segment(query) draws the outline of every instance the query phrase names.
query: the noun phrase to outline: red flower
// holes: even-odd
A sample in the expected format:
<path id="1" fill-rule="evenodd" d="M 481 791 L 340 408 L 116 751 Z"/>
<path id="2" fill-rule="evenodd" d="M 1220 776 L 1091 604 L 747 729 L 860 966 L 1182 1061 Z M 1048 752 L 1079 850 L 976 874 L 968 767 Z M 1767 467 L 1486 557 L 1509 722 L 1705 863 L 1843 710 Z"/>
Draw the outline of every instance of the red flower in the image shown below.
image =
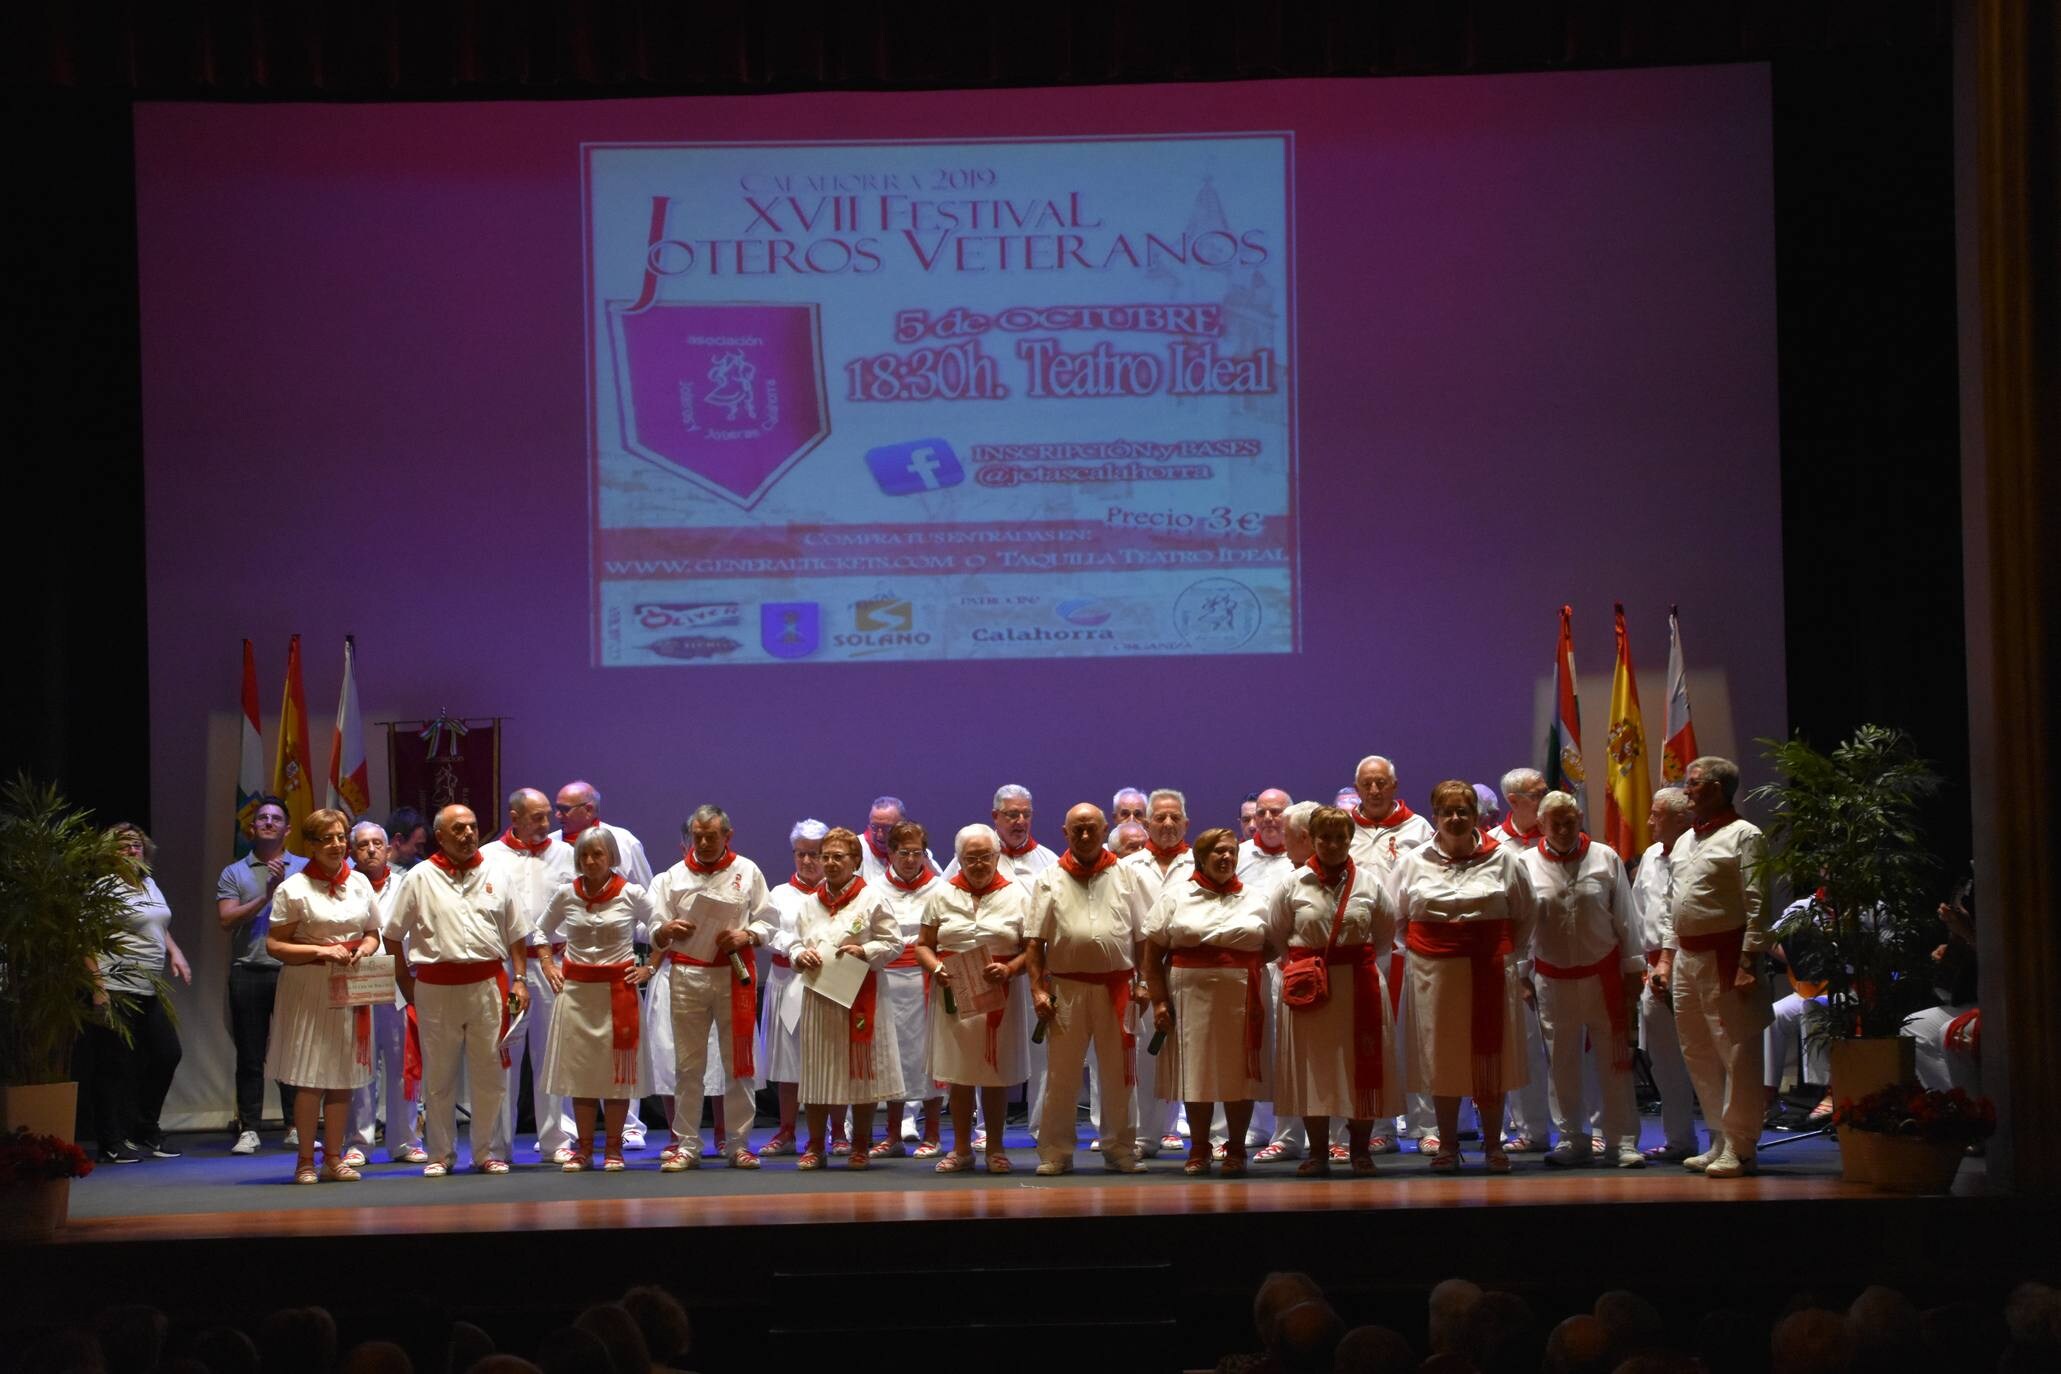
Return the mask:
<path id="1" fill-rule="evenodd" d="M 18 1127 L 10 1137 L 0 1138 L 0 1184 L 5 1184 L 84 1177 L 92 1172 L 94 1164 L 77 1145 L 55 1136 L 30 1133 L 26 1127 Z"/>

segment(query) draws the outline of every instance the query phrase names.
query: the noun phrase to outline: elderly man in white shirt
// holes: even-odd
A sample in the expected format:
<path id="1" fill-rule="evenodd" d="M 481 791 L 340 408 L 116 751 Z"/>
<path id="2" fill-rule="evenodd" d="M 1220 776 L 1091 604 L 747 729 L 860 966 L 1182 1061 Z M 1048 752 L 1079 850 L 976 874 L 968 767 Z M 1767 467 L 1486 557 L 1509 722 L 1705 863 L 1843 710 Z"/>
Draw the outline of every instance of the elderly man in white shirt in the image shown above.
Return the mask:
<path id="1" fill-rule="evenodd" d="M 404 998 L 416 1008 L 422 1053 L 428 1159 L 423 1175 L 442 1178 L 455 1167 L 455 1100 L 461 1068 L 471 1085 L 473 1168 L 488 1175 L 507 1175 L 512 1151 L 502 1099 L 507 1087 L 506 1064 L 497 1046 L 510 1012 L 528 1009 L 526 974 L 529 930 L 520 919 L 505 875 L 480 855 L 478 822 L 470 808 L 453 804 L 438 811 L 433 832 L 438 851 L 407 874 L 383 939 L 387 952 L 396 958 L 396 979 Z"/>
<path id="2" fill-rule="evenodd" d="M 1645 1151 L 1648 1161 L 1667 1163 L 1683 1161 L 1698 1152 L 1694 1126 L 1693 1091 L 1669 1000 L 1648 984 L 1639 998 L 1639 1028 L 1641 1041 L 1661 1102 L 1662 1143 Z M 1634 877 L 1632 890 L 1645 963 L 1650 971 L 1661 958 L 1669 876 L 1668 849 L 1690 825 L 1690 800 L 1677 784 L 1655 790 L 1649 812 L 1649 828 L 1655 839 L 1642 855 Z"/>
<path id="3" fill-rule="evenodd" d="M 563 955 L 563 946 L 550 947 L 539 928 L 554 895 L 574 880 L 573 847 L 550 836 L 551 802 L 538 789 L 518 788 L 507 797 L 507 828 L 495 839 L 480 846 L 486 861 L 504 870 L 520 921 L 531 930 L 528 962 L 530 1009 L 518 1040 L 507 1047 L 510 1064 L 504 1109 L 510 1114 L 510 1139 L 526 1049 L 530 1067 L 537 1158 L 562 1165 L 572 1156 L 573 1126 L 570 1102 L 544 1091 L 543 1067 L 556 996 L 544 972 L 546 962 Z"/>
<path id="4" fill-rule="evenodd" d="M 1389 757 L 1371 753 L 1356 764 L 1354 788 L 1358 801 L 1349 810 L 1354 828 L 1350 854 L 1357 868 L 1366 872 L 1371 880 L 1387 885 L 1407 853 L 1431 841 L 1435 832 L 1430 821 L 1412 809 L 1398 794 L 1398 775 Z M 1399 1041 L 1406 1043 L 1410 1032 L 1402 930 L 1398 924 L 1386 971 L 1386 984 Z M 1428 1143 L 1428 1152 L 1435 1153 L 1438 1147 L 1434 1107 L 1428 1094 L 1406 1094 L 1407 1115 L 1402 1122 L 1402 1133 Z M 1400 1148 L 1393 1136 L 1383 1133 L 1374 1135 L 1369 1146 L 1373 1154 L 1396 1153 Z"/>
<path id="5" fill-rule="evenodd" d="M 419 1083 L 411 1084 L 406 1078 L 407 1006 L 397 991 L 388 1003 L 374 1007 L 372 1050 L 375 1070 L 372 1080 L 353 1095 L 347 1133 L 350 1144 L 342 1162 L 353 1167 L 363 1164 L 375 1144 L 382 1080 L 385 1093 L 387 1155 L 391 1162 L 423 1164 L 430 1158 L 421 1146 L 418 1118 Z M 373 888 L 383 938 L 390 925 L 404 875 L 391 865 L 387 831 L 376 822 L 361 819 L 349 832 L 352 863 Z"/>
<path id="6" fill-rule="evenodd" d="M 1099 808 L 1083 801 L 1066 814 L 1067 851 L 1035 881 L 1027 929 L 1028 971 L 1035 1011 L 1048 1025 L 1048 1091 L 1039 1135 L 1040 1175 L 1071 1173 L 1075 1142 L 1073 1103 L 1090 1048 L 1107 1095 L 1100 1106 L 1104 1167 L 1119 1174 L 1138 1171 L 1135 1122 L 1136 1036 L 1132 1007 L 1139 987 L 1138 944 L 1147 906 L 1133 873 L 1105 848 L 1106 822 Z"/>
<path id="7" fill-rule="evenodd" d="M 1739 816 L 1733 804 L 1740 775 L 1735 762 L 1706 755 L 1690 763 L 1682 785 L 1691 805 L 1693 826 L 1670 849 L 1670 888 L 1661 959 L 1650 976 L 1658 989 L 1671 992 L 1682 1051 L 1712 1136 L 1708 1151 L 1682 1161 L 1687 1168 L 1718 1179 L 1756 1173 L 1756 1151 L 1762 1116 L 1763 1031 L 1769 1014 L 1761 982 L 1763 952 L 1771 941 L 1763 870 L 1766 848 L 1762 831 Z"/>
<path id="8" fill-rule="evenodd" d="M 1551 1110 L 1560 1141 L 1546 1156 L 1548 1166 L 1571 1167 L 1597 1162 L 1629 1168 L 1646 1165 L 1637 1145 L 1638 1123 L 1632 1075 L 1630 1006 L 1639 994 L 1645 964 L 1637 932 L 1629 879 L 1621 860 L 1608 845 L 1594 844 L 1582 830 L 1579 805 L 1571 794 L 1555 790 L 1540 802 L 1541 839 L 1521 856 L 1533 889 L 1535 921 L 1529 963 L 1540 1023 L 1548 1054 Z M 1606 1150 L 1602 1160 L 1594 1160 L 1583 1091 L 1586 1051 L 1593 1051 Z"/>
<path id="9" fill-rule="evenodd" d="M 1186 838 L 1189 825 L 1184 794 L 1173 788 L 1157 788 L 1147 796 L 1146 828 L 1149 836 L 1145 847 L 1119 861 L 1132 870 L 1148 912 L 1167 888 L 1186 880 L 1193 870 L 1192 852 Z M 1133 1089 L 1140 1111 L 1134 1114 L 1141 1138 L 1141 1153 L 1151 1158 L 1161 1149 L 1180 1150 L 1183 1146 L 1183 1104 L 1163 1100 L 1149 1092 L 1140 1095 Z M 1133 1031 L 1148 1033 L 1149 1006 L 1135 1007 Z M 1099 1139 L 1100 1125 L 1098 1098 L 1094 1120 Z"/>

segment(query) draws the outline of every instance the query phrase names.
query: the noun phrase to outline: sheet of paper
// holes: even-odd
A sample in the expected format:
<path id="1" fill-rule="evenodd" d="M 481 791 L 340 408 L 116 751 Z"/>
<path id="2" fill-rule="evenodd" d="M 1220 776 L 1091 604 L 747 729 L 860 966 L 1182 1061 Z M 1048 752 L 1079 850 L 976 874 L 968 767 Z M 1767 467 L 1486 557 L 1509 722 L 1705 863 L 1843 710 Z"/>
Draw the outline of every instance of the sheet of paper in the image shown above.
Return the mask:
<path id="1" fill-rule="evenodd" d="M 824 961 L 817 969 L 802 971 L 802 979 L 810 989 L 842 1007 L 850 1008 L 870 969 L 868 961 L 854 956 L 839 954 L 835 945 L 827 941 L 813 947 Z"/>
<path id="2" fill-rule="evenodd" d="M 716 946 L 717 935 L 725 929 L 741 929 L 747 921 L 743 904 L 723 900 L 705 889 L 688 896 L 675 897 L 671 902 L 671 916 L 694 922 L 696 929 L 684 940 L 675 940 L 666 948 L 671 952 L 712 964 L 724 961 Z"/>
<path id="3" fill-rule="evenodd" d="M 339 966 L 329 975 L 328 988 L 329 1006 L 336 1007 L 389 1004 L 395 996 L 394 962 L 391 956 L 381 954 L 363 957 L 355 965 Z"/>
<path id="4" fill-rule="evenodd" d="M 511 1015 L 507 1029 L 497 1040 L 496 1050 L 504 1050 L 520 1041 L 530 1008 L 526 1004 L 522 1009 Z"/>
<path id="5" fill-rule="evenodd" d="M 779 1022 L 784 1034 L 795 1034 L 802 1010 L 804 991 L 804 980 L 797 977 L 788 981 L 783 988 L 778 1009 Z"/>
<path id="6" fill-rule="evenodd" d="M 1008 993 L 1006 984 L 991 983 L 985 978 L 984 971 L 992 956 L 983 948 L 977 947 L 971 951 L 941 954 L 940 958 L 952 984 L 956 1013 L 959 1019 L 967 1019 L 1001 1009 L 1006 1006 Z"/>

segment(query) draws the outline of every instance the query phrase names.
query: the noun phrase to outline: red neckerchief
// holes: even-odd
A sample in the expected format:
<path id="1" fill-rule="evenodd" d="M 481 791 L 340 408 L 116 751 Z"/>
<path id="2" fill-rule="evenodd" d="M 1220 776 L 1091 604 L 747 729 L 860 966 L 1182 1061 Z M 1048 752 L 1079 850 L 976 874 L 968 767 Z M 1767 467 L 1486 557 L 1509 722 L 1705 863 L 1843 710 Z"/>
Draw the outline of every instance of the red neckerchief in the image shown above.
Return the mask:
<path id="1" fill-rule="evenodd" d="M 352 868 L 347 857 L 334 874 L 322 871 L 312 860 L 305 866 L 304 871 L 312 883 L 320 884 L 326 887 L 328 896 L 332 899 L 340 897 Z"/>
<path id="2" fill-rule="evenodd" d="M 383 892 L 384 887 L 391 877 L 391 867 L 381 868 L 379 878 L 373 878 L 369 870 L 360 869 L 359 872 L 366 877 L 376 894 Z"/>
<path id="3" fill-rule="evenodd" d="M 1220 886 L 1203 872 L 1199 864 L 1192 876 L 1193 881 L 1204 890 L 1216 895 L 1232 895 L 1243 891 L 1243 882 L 1234 875 L 1228 883 Z"/>
<path id="4" fill-rule="evenodd" d="M 1038 846 L 1034 836 L 1027 838 L 1024 844 L 1020 847 L 1010 847 L 1005 841 L 1002 845 L 1002 853 L 1006 856 L 1012 858 L 1018 858 L 1030 853 Z"/>
<path id="5" fill-rule="evenodd" d="M 919 879 L 912 882 L 903 882 L 890 864 L 886 873 L 892 887 L 903 892 L 915 892 L 927 885 L 932 876 L 927 864 Z"/>
<path id="6" fill-rule="evenodd" d="M 1252 843 L 1258 851 L 1271 857 L 1280 855 L 1285 852 L 1285 840 L 1281 846 L 1269 847 L 1256 831 L 1252 837 Z"/>
<path id="7" fill-rule="evenodd" d="M 551 842 L 548 836 L 534 843 L 522 841 L 516 837 L 511 827 L 499 837 L 500 842 L 510 850 L 526 852 L 532 855 L 541 855 L 549 849 Z"/>
<path id="8" fill-rule="evenodd" d="M 1542 829 L 1536 825 L 1529 831 L 1520 832 L 1512 828 L 1512 823 L 1508 818 L 1494 828 L 1500 830 L 1513 842 L 1519 843 L 1520 847 L 1534 843 L 1542 838 Z"/>
<path id="9" fill-rule="evenodd" d="M 1366 817 L 1361 806 L 1357 803 L 1352 809 L 1351 815 L 1358 826 L 1365 828 L 1393 828 L 1404 823 L 1415 814 L 1406 803 L 1398 799 L 1391 804 L 1390 811 L 1381 819 L 1370 819 Z"/>
<path id="10" fill-rule="evenodd" d="M 1165 869 L 1182 854 L 1190 851 L 1190 846 L 1185 840 L 1173 846 L 1163 848 L 1148 839 L 1147 847 L 1154 859 L 1161 869 Z"/>
<path id="11" fill-rule="evenodd" d="M 1307 862 L 1307 868 L 1319 878 L 1323 887 L 1329 888 L 1337 885 L 1341 879 L 1353 873 L 1355 865 L 1349 856 L 1336 868 L 1329 868 L 1313 854 Z"/>
<path id="12" fill-rule="evenodd" d="M 1727 824 L 1740 819 L 1739 813 L 1733 808 L 1729 806 L 1708 821 L 1694 825 L 1694 831 L 1699 838 L 1705 837 Z"/>
<path id="13" fill-rule="evenodd" d="M 1103 849 L 1091 866 L 1082 866 L 1069 848 L 1060 855 L 1059 864 L 1068 874 L 1084 885 L 1091 883 L 1096 875 L 1114 866 L 1117 861 L 1114 855 Z"/>
<path id="14" fill-rule="evenodd" d="M 1586 832 L 1581 832 L 1573 853 L 1564 856 L 1551 849 L 1543 835 L 1537 840 L 1537 847 L 1542 856 L 1559 863 L 1574 865 L 1579 864 L 1589 850 L 1591 840 Z"/>
<path id="15" fill-rule="evenodd" d="M 690 847 L 684 856 L 686 865 L 690 871 L 699 874 L 708 874 L 722 871 L 728 868 L 737 858 L 733 850 L 727 846 L 720 858 L 712 864 L 702 864 L 696 857 Z"/>
<path id="16" fill-rule="evenodd" d="M 789 878 L 788 883 L 793 889 L 806 894 L 813 894 L 816 890 L 816 886 L 803 882 L 797 873 Z"/>
<path id="17" fill-rule="evenodd" d="M 476 851 L 469 862 L 459 865 L 452 860 L 440 849 L 431 855 L 430 862 L 446 872 L 452 874 L 475 869 L 483 862 L 483 855 Z"/>
<path id="18" fill-rule="evenodd" d="M 851 884 L 842 895 L 834 898 L 829 894 L 827 880 L 815 890 L 815 895 L 830 914 L 834 915 L 851 902 L 866 885 L 863 876 L 855 876 Z"/>
<path id="19" fill-rule="evenodd" d="M 616 898 L 626 885 L 626 881 L 621 874 L 611 874 L 610 878 L 603 886 L 599 893 L 590 895 L 584 875 L 575 880 L 575 894 L 587 907 L 590 912 Z"/>
<path id="20" fill-rule="evenodd" d="M 988 895 L 1008 884 L 1009 879 L 997 868 L 990 881 L 985 887 L 976 890 L 967 883 L 963 870 L 950 878 L 950 884 L 978 898 Z"/>
<path id="21" fill-rule="evenodd" d="M 1436 842 L 1436 838 L 1427 848 L 1436 851 L 1436 859 L 1447 866 L 1458 866 L 1470 864 L 1486 856 L 1499 847 L 1499 841 L 1491 835 L 1481 837 L 1477 846 L 1470 854 L 1456 858 L 1448 854 Z"/>
<path id="22" fill-rule="evenodd" d="M 891 866 L 892 850 L 875 844 L 870 828 L 861 832 L 869 849 L 877 860 L 884 866 Z"/>
<path id="23" fill-rule="evenodd" d="M 565 843 L 572 844 L 587 829 L 601 824 L 597 817 L 586 822 L 576 829 L 561 827 L 561 837 Z"/>

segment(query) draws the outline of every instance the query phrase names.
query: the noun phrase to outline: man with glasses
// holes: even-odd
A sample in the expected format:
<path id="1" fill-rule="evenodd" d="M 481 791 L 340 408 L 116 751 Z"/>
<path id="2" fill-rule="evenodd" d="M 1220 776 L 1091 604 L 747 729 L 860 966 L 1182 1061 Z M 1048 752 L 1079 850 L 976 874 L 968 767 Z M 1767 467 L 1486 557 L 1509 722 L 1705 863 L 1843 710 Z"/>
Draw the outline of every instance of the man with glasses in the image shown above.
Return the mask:
<path id="1" fill-rule="evenodd" d="M 1172 788 L 1157 788 L 1149 794 L 1147 816 L 1148 841 L 1145 847 L 1122 861 L 1133 873 L 1148 912 L 1168 887 L 1187 881 L 1195 868 L 1187 838 L 1188 824 L 1184 794 Z M 1139 1123 L 1142 1155 L 1153 1156 L 1161 1149 L 1183 1149 L 1184 1105 L 1161 1100 L 1149 1091 L 1139 1096 L 1140 1112 L 1133 1116 Z M 1134 1031 L 1150 1034 L 1144 1023 L 1151 1016 L 1149 1002 L 1134 1009 Z M 1095 1118 L 1099 1133 L 1099 1110 Z"/>
<path id="2" fill-rule="evenodd" d="M 601 820 L 601 795 L 591 783 L 576 779 L 559 788 L 551 811 L 558 827 L 550 837 L 572 847 L 586 828 L 600 824 L 614 837 L 621 862 L 613 869 L 626 880 L 650 890 L 654 874 L 641 841 L 625 828 Z M 674 1054 L 671 1040 L 667 967 L 662 961 L 642 992 L 645 1010 L 640 1029 L 639 1056 L 645 1060 L 643 1081 L 652 1085 L 653 1094 L 666 1098 L 672 1095 Z M 644 1149 L 646 1134 L 638 1101 L 631 1101 L 624 1128 L 624 1149 Z M 638 944 L 648 944 L 648 932 L 639 932 Z"/>
<path id="3" fill-rule="evenodd" d="M 548 943 L 539 928 L 557 889 L 570 885 L 575 878 L 573 846 L 548 834 L 553 812 L 551 803 L 538 789 L 517 788 L 507 799 L 507 823 L 501 835 L 479 847 L 487 862 L 503 870 L 520 922 L 530 930 L 527 968 L 530 1008 L 518 1041 L 508 1046 L 509 1066 L 505 1101 L 510 1120 L 505 1135 L 512 1140 L 526 1051 L 531 1079 L 536 1152 L 539 1160 L 563 1165 L 575 1155 L 571 1100 L 547 1094 L 544 1089 L 544 1058 L 557 998 L 546 975 L 546 968 L 563 956 L 565 945 Z"/>
<path id="4" fill-rule="evenodd" d="M 1398 778 L 1392 761 L 1383 755 L 1369 754 L 1355 768 L 1354 801 L 1347 808 L 1354 823 L 1350 855 L 1356 866 L 1385 887 L 1408 852 L 1433 840 L 1435 832 L 1431 822 L 1398 797 Z M 1403 931 L 1399 923 L 1388 964 L 1388 987 L 1399 1043 L 1409 1043 Z M 1429 1135 L 1433 1154 L 1437 1152 L 1436 1113 L 1429 1093 L 1409 1093 L 1402 1133 L 1421 1141 Z M 1399 1152 L 1396 1136 L 1377 1131 L 1370 1140 L 1371 1154 Z"/>
<path id="5" fill-rule="evenodd" d="M 231 1153 L 248 1155 L 257 1151 L 264 1093 L 264 1069 L 281 965 L 266 949 L 274 892 L 282 881 L 305 866 L 305 858 L 285 851 L 288 817 L 286 804 L 274 796 L 261 796 L 246 827 L 252 850 L 222 869 L 217 883 L 218 919 L 230 945 L 229 1000 L 235 1057 L 236 1139 Z M 282 1112 L 290 1114 L 293 1097 L 290 1085 L 278 1084 Z M 285 1146 L 296 1147 L 299 1141 L 289 1122 Z"/>

